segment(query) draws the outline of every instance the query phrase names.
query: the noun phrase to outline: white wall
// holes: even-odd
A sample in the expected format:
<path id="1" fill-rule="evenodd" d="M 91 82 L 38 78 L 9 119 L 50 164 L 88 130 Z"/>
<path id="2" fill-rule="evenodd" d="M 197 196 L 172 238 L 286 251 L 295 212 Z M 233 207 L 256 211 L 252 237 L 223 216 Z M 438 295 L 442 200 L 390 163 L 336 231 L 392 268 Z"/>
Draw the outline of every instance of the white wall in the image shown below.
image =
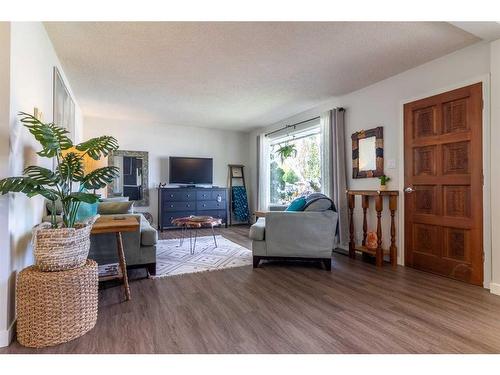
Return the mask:
<path id="1" fill-rule="evenodd" d="M 32 113 L 35 106 L 43 112 L 43 121 L 52 121 L 53 67 L 57 65 L 71 93 L 71 88 L 66 78 L 51 42 L 41 22 L 15 22 L 10 24 L 10 84 L 10 96 L 9 125 L 10 145 L 8 167 L 8 176 L 21 175 L 24 168 L 29 165 L 36 164 L 51 168 L 52 164 L 50 160 L 38 157 L 35 152 L 41 148 L 29 133 L 18 120 L 17 112 L 21 111 Z M 32 227 L 40 222 L 44 211 L 44 203 L 41 197 L 30 199 L 21 194 L 9 194 L 9 232 L 8 267 L 2 271 L 1 280 L 8 280 L 6 306 L 0 305 L 7 317 L 6 323 L 0 326 L 0 331 L 8 330 L 15 317 L 14 290 L 15 273 L 32 263 L 31 232 Z M 79 105 L 75 102 L 77 142 L 82 130 L 82 117 Z M 0 341 L 0 346 L 6 343 Z"/>
<path id="2" fill-rule="evenodd" d="M 500 294 L 500 231 L 497 231 L 500 226 L 500 196 L 498 193 L 498 186 L 500 186 L 500 149 L 499 145 L 500 133 L 500 40 L 491 43 L 491 99 L 490 103 L 491 113 L 491 167 L 490 182 L 492 187 L 491 192 L 491 227 L 496 230 L 492 230 L 491 242 L 492 244 L 492 275 L 490 289 L 494 294 Z"/>
<path id="3" fill-rule="evenodd" d="M 157 222 L 157 187 L 160 182 L 168 182 L 168 156 L 210 157 L 214 159 L 214 185 L 221 186 L 227 186 L 228 164 L 246 164 L 248 159 L 248 134 L 241 132 L 191 127 L 132 121 L 117 120 L 89 117 L 85 117 L 84 139 L 104 135 L 111 135 L 117 138 L 121 150 L 144 151 L 149 151 L 149 182 L 150 206 L 144 208 L 138 207 L 136 211 L 149 211 Z"/>
<path id="4" fill-rule="evenodd" d="M 9 122 L 10 100 L 10 24 L 7 22 L 0 22 L 0 179 L 9 176 Z M 9 297 L 10 293 L 9 288 L 11 270 L 10 262 L 9 221 L 9 200 L 8 196 L 0 196 L 0 346 L 4 345 L 10 341 L 11 330 L 9 328 L 11 321 L 8 311 L 12 311 L 9 307 Z"/>
<path id="5" fill-rule="evenodd" d="M 252 170 L 256 171 L 256 135 L 265 130 L 270 130 L 288 124 L 317 116 L 327 109 L 338 106 L 346 108 L 346 153 L 348 180 L 348 189 L 376 189 L 379 184 L 379 179 L 352 179 L 351 141 L 350 137 L 353 132 L 378 126 L 384 126 L 384 149 L 385 173 L 392 178 L 389 188 L 401 190 L 403 181 L 402 156 L 403 123 L 402 110 L 404 103 L 486 79 L 487 87 L 490 68 L 490 44 L 483 42 L 442 57 L 357 91 L 330 100 L 316 107 L 266 128 L 253 131 L 249 140 L 252 165 Z M 362 232 L 362 213 L 359 200 L 356 204 L 358 208 L 355 215 L 356 234 L 359 243 Z M 398 233 L 402 235 L 402 195 L 399 200 Z M 383 236 L 385 247 L 389 238 L 389 216 L 383 222 L 385 229 Z M 402 236 L 398 237 L 398 260 L 402 264 L 403 256 Z M 375 217 L 373 213 L 369 218 L 369 229 L 375 229 Z M 396 162 L 396 169 L 387 169 L 387 162 L 392 159 Z M 256 193 L 256 176 L 254 171 L 252 178 L 254 200 Z M 489 241 L 485 243 L 485 252 L 492 253 L 487 247 Z M 489 270 L 485 270 L 485 282 L 489 276 Z M 489 145 L 485 144 L 485 153 L 489 153 Z M 484 94 L 489 95 L 488 86 Z M 489 119 L 488 112 L 485 119 Z M 489 195 L 486 190 L 485 196 Z"/>

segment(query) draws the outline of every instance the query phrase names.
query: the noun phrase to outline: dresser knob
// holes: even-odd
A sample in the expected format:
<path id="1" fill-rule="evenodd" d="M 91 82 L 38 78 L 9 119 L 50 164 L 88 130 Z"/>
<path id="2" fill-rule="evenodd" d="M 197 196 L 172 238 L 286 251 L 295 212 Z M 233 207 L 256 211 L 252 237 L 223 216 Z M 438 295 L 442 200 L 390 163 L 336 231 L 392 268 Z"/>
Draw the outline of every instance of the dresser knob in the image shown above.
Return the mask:
<path id="1" fill-rule="evenodd" d="M 175 205 L 170 205 L 171 208 L 175 207 L 173 206 Z"/>
<path id="2" fill-rule="evenodd" d="M 175 196 L 172 194 L 169 196 L 173 198 Z"/>

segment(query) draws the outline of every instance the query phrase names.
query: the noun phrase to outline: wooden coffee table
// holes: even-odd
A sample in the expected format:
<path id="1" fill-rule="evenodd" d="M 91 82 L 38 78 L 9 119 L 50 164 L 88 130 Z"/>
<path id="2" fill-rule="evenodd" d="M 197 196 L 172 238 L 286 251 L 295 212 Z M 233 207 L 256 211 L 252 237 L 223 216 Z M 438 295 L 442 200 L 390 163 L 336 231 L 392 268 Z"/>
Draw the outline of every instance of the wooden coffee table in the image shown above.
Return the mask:
<path id="1" fill-rule="evenodd" d="M 126 299 L 127 301 L 131 299 L 126 266 L 126 261 L 123 248 L 122 232 L 129 232 L 138 231 L 140 225 L 138 221 L 135 217 L 124 216 L 123 219 L 116 219 L 112 217 L 107 217 L 101 216 L 94 224 L 91 231 L 92 234 L 115 233 L 117 242 L 117 251 L 122 275 L 112 276 L 100 278 L 100 281 L 103 281 L 113 279 L 122 279 L 124 287 Z"/>
<path id="2" fill-rule="evenodd" d="M 182 231 L 179 246 L 183 245 L 186 230 L 189 234 L 190 244 L 190 254 L 193 255 L 195 251 L 197 237 L 197 233 L 198 229 L 203 228 L 210 227 L 212 230 L 212 234 L 215 246 L 216 247 L 218 246 L 215 234 L 214 227 L 222 225 L 222 220 L 208 216 L 192 216 L 188 217 L 176 218 L 171 221 L 174 226 L 180 227 Z M 193 234 L 193 229 L 194 231 L 194 237 Z"/>

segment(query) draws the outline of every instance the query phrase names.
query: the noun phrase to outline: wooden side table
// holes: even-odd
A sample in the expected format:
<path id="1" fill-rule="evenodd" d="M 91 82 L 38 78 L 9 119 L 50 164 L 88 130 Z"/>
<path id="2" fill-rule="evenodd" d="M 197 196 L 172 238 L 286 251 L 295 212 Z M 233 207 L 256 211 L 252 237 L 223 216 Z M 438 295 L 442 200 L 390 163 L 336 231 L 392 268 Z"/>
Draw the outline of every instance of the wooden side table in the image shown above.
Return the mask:
<path id="1" fill-rule="evenodd" d="M 216 249 L 218 246 L 214 230 L 214 227 L 222 225 L 222 220 L 208 216 L 200 219 L 196 219 L 196 217 L 185 217 L 173 219 L 171 223 L 176 226 L 182 228 L 181 237 L 179 241 L 179 246 L 183 246 L 184 236 L 184 232 L 189 230 L 190 248 L 190 255 L 194 255 L 196 246 L 197 234 L 197 230 L 204 227 L 210 227 L 212 231 L 212 235 Z M 192 231 L 194 229 L 194 236 L 193 238 Z M 194 237 L 194 243 L 192 242 Z"/>
<path id="2" fill-rule="evenodd" d="M 120 268 L 122 272 L 122 275 L 110 276 L 103 277 L 98 280 L 103 281 L 117 279 L 122 279 L 126 298 L 127 301 L 131 299 L 126 266 L 126 261 L 123 249 L 122 232 L 133 232 L 139 230 L 140 224 L 136 218 L 128 216 L 124 216 L 123 219 L 116 219 L 116 217 L 107 217 L 101 216 L 94 224 L 91 233 L 92 234 L 115 233 L 117 242 L 117 253 L 118 255 Z"/>
<path id="3" fill-rule="evenodd" d="M 349 251 L 349 256 L 355 258 L 355 252 L 358 251 L 376 256 L 376 266 L 383 266 L 383 261 L 384 253 L 389 253 L 391 265 L 396 267 L 397 261 L 396 231 L 395 224 L 395 213 L 397 209 L 397 201 L 399 192 L 394 190 L 389 191 L 369 190 L 346 190 L 349 209 L 349 230 L 350 234 Z M 367 229 L 367 211 L 369 207 L 369 201 L 370 197 L 375 197 L 375 208 L 377 215 L 377 248 L 374 250 L 366 247 Z M 381 219 L 383 208 L 383 196 L 389 196 L 389 207 L 391 218 L 391 244 L 389 249 L 382 249 L 382 230 Z M 355 195 L 361 196 L 362 207 L 363 211 L 363 239 L 360 247 L 355 244 L 353 212 L 355 207 Z"/>
<path id="4" fill-rule="evenodd" d="M 254 214 L 256 218 L 265 217 L 266 213 L 270 211 L 255 211 Z"/>

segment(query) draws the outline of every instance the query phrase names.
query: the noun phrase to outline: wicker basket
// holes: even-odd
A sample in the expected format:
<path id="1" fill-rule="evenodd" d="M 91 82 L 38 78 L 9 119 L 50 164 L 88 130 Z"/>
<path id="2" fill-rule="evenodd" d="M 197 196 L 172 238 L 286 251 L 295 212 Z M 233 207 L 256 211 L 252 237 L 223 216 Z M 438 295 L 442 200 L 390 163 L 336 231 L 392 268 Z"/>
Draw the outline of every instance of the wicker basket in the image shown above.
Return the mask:
<path id="1" fill-rule="evenodd" d="M 81 267 L 87 259 L 90 247 L 90 234 L 93 224 L 100 215 L 96 215 L 89 219 L 85 223 L 81 223 L 76 224 L 75 228 L 62 228 L 52 229 L 50 223 L 42 223 L 34 228 L 33 233 L 33 242 L 35 261 L 35 265 L 42 271 L 61 271 Z"/>
<path id="2" fill-rule="evenodd" d="M 16 290 L 17 294 L 17 341 L 24 346 L 38 348 L 55 345 L 66 342 L 81 336 L 93 328 L 97 320 L 98 306 L 98 271 L 97 262 L 88 259 L 83 267 L 59 272 L 42 272 L 34 265 L 19 272 Z"/>

